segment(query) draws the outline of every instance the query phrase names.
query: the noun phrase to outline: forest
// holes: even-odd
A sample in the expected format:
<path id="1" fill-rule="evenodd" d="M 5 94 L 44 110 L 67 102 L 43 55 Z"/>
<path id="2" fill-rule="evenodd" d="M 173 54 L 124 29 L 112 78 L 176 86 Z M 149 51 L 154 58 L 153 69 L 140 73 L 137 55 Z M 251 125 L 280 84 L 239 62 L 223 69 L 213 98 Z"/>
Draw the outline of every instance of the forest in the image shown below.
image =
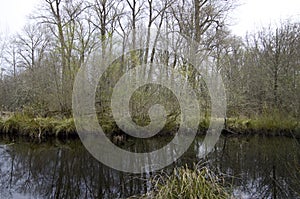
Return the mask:
<path id="1" fill-rule="evenodd" d="M 172 52 L 163 52 L 155 51 L 156 46 L 149 46 L 150 37 L 158 38 L 162 31 L 178 33 L 184 37 L 191 38 L 198 44 L 197 50 L 206 52 L 205 56 L 209 57 L 211 64 L 207 68 L 221 75 L 226 92 L 227 110 L 227 122 L 234 126 L 249 127 L 249 119 L 253 120 L 251 125 L 269 128 L 278 125 L 284 130 L 298 128 L 300 101 L 300 79 L 299 74 L 300 68 L 300 22 L 293 22 L 286 20 L 279 24 L 271 24 L 256 32 L 246 34 L 243 38 L 232 34 L 230 30 L 230 24 L 232 20 L 229 15 L 239 4 L 235 1 L 225 1 L 221 0 L 213 1 L 204 0 L 198 1 L 151 0 L 143 1 L 89 0 L 81 1 L 45 0 L 40 2 L 39 6 L 30 16 L 22 31 L 7 38 L 1 38 L 0 51 L 1 74 L 0 89 L 1 93 L 0 98 L 1 110 L 9 112 L 24 112 L 37 117 L 48 117 L 57 116 L 69 118 L 72 114 L 72 91 L 75 78 L 78 71 L 81 67 L 88 65 L 92 75 L 94 67 L 100 67 L 104 57 L 114 55 L 117 47 L 126 49 L 126 40 L 131 39 L 127 36 L 133 31 L 134 36 L 131 42 L 134 47 L 139 42 L 144 42 L 145 50 L 137 56 L 141 58 L 134 64 L 143 63 L 153 63 L 154 59 L 161 63 L 166 63 L 166 67 L 143 69 L 138 76 L 149 79 L 156 70 L 161 74 L 165 73 L 171 81 L 177 81 L 169 70 L 175 70 L 187 77 L 183 80 L 190 83 L 201 96 L 198 100 L 200 105 L 205 111 L 205 117 L 209 114 L 210 106 L 206 88 L 201 76 L 185 63 L 184 57 L 180 55 L 182 49 Z M 104 79 L 111 79 L 119 75 L 120 69 L 113 69 Z M 110 93 L 101 93 L 100 101 L 106 101 Z M 171 44 L 178 42 L 178 37 L 168 38 Z M 132 110 L 136 110 L 140 105 L 132 105 Z M 152 92 L 153 97 L 159 90 Z M 104 105 L 100 111 L 108 108 Z M 149 31 L 152 27 L 157 31 Z M 137 34 L 138 30 L 143 34 Z M 128 70 L 128 66 L 122 68 Z M 144 121 L 144 115 L 140 120 Z M 115 42 L 118 37 L 119 43 Z"/>

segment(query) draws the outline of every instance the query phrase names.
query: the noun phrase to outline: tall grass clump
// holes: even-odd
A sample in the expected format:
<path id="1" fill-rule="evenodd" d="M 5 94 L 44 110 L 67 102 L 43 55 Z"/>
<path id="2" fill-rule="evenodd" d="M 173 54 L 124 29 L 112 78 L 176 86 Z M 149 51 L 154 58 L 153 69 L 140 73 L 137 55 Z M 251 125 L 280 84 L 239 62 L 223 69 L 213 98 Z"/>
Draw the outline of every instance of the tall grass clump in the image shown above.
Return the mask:
<path id="1" fill-rule="evenodd" d="M 9 134 L 19 134 L 24 135 L 28 134 L 29 135 L 33 135 L 37 133 L 39 128 L 38 124 L 34 119 L 22 114 L 15 114 L 3 121 L 3 132 Z"/>
<path id="2" fill-rule="evenodd" d="M 56 136 L 74 136 L 76 133 L 76 129 L 75 125 L 74 120 L 73 118 L 67 118 L 57 121 L 54 128 Z"/>
<path id="3" fill-rule="evenodd" d="M 186 165 L 185 167 L 175 168 L 172 174 L 168 176 L 161 177 L 161 176 L 156 179 L 155 185 L 156 189 L 151 193 L 150 198 L 167 199 L 195 198 L 204 199 L 226 199 L 231 198 L 229 191 L 225 188 L 225 184 L 224 179 L 214 174 L 211 170 L 205 167 L 190 169 Z"/>
<path id="4" fill-rule="evenodd" d="M 74 120 L 73 118 L 59 118 L 47 117 L 43 118 L 39 117 L 31 117 L 30 115 L 19 113 L 15 113 L 15 114 L 6 119 L 0 119 L 0 131 L 3 133 L 8 134 L 21 135 L 33 137 L 42 137 L 53 136 L 64 137 L 73 136 L 77 135 Z"/>
<path id="5" fill-rule="evenodd" d="M 206 118 L 201 119 L 199 123 L 199 128 L 198 128 L 200 132 L 206 132 L 209 127 L 210 123 L 210 118 L 208 117 L 204 117 Z"/>

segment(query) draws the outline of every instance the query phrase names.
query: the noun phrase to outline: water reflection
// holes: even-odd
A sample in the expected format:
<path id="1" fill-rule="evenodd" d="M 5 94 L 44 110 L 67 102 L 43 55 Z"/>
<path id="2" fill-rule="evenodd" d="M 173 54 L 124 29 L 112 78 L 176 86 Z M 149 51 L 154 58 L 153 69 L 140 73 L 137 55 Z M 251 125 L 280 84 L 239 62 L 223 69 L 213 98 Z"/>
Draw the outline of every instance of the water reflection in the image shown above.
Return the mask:
<path id="1" fill-rule="evenodd" d="M 96 161 L 85 149 L 79 140 L 64 142 L 56 140 L 42 143 L 36 143 L 19 140 L 13 142 L 3 137 L 0 142 L 0 198 L 124 198 L 133 195 L 147 192 L 152 188 L 149 180 L 152 174 L 144 174 L 134 175 L 117 171 L 109 168 Z M 211 167 L 234 177 L 228 177 L 228 181 L 233 184 L 233 191 L 238 198 L 300 198 L 300 148 L 297 140 L 277 137 L 269 138 L 255 137 L 231 138 L 221 138 L 211 154 L 207 157 L 207 161 Z M 173 166 L 187 164 L 191 165 L 199 160 L 198 156 L 202 138 L 198 138 L 188 152 L 174 164 L 163 170 L 170 173 Z M 148 141 L 131 142 L 127 147 L 132 151 L 151 150 L 151 143 L 165 141 L 162 137 Z"/>
<path id="2" fill-rule="evenodd" d="M 257 136 L 253 137 L 245 138 L 232 138 L 222 139 L 221 143 L 214 154 L 211 154 L 211 164 L 223 171 L 235 177 L 233 182 L 234 184 L 234 190 L 237 195 L 243 196 L 249 198 L 300 198 L 300 172 L 299 168 L 300 162 L 300 147 L 297 140 L 287 138 L 279 137 L 265 138 Z"/>
<path id="3" fill-rule="evenodd" d="M 133 177 L 128 174 L 117 172 L 104 166 L 91 157 L 83 147 L 79 141 L 74 141 L 67 143 L 59 143 L 61 142 L 39 144 L 20 142 L 8 145 L 2 145 L 1 150 L 1 168 L 0 172 L 1 186 L 1 198 L 16 198 L 17 195 L 23 195 L 29 198 L 117 198 L 135 194 L 144 190 L 144 186 L 138 175 Z"/>

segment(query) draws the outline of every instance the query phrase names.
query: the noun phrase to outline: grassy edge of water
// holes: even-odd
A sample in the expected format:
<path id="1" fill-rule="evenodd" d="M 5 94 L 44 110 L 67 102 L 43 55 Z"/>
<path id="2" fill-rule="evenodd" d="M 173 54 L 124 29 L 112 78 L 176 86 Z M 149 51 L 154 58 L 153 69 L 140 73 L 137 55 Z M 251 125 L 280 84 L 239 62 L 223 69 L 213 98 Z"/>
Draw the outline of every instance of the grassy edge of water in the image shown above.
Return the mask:
<path id="1" fill-rule="evenodd" d="M 0 118 L 0 133 L 11 135 L 37 137 L 60 137 L 65 138 L 78 136 L 73 118 L 45 117 L 31 117 L 21 113 L 16 113 L 7 118 Z M 300 138 L 300 122 L 295 119 L 270 116 L 261 116 L 254 118 L 228 118 L 226 121 L 225 127 L 222 133 L 227 134 L 261 134 L 269 136 L 283 136 Z M 209 126 L 209 119 L 205 119 L 199 123 L 199 134 L 203 134 Z M 115 132 L 115 128 L 114 123 L 108 122 L 104 124 L 106 131 Z M 175 129 L 172 127 L 165 127 L 165 129 Z M 173 132 L 163 132 L 162 136 L 164 133 L 169 134 Z"/>
<path id="2" fill-rule="evenodd" d="M 260 134 L 268 136 L 284 136 L 289 137 L 300 138 L 300 121 L 297 120 L 293 118 L 286 118 L 270 116 L 258 116 L 260 117 L 250 118 L 252 119 L 246 118 L 230 118 L 226 120 L 226 125 L 225 132 L 231 133 L 244 134 Z"/>
<path id="3" fill-rule="evenodd" d="M 32 117 L 22 114 L 14 114 L 7 118 L 0 118 L 0 133 L 17 136 L 27 136 L 35 138 L 40 137 L 53 137 L 70 138 L 78 136 L 76 130 L 74 120 L 73 118 L 66 118 L 44 117 Z"/>

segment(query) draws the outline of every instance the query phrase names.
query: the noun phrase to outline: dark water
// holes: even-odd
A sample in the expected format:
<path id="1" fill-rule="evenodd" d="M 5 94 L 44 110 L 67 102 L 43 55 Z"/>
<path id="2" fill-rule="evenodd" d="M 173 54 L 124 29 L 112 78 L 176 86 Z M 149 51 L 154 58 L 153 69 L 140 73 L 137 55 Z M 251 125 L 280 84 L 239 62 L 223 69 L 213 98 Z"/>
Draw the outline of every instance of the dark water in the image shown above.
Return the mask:
<path id="1" fill-rule="evenodd" d="M 14 140 L 6 138 L 0 138 L 0 198 L 121 198 L 125 198 L 129 196 L 146 192 L 151 189 L 150 177 L 154 174 L 143 174 L 135 175 L 116 171 L 101 164 L 90 155 L 81 144 L 80 140 L 64 142 L 56 140 L 41 143 L 24 141 L 20 139 Z M 300 147 L 297 140 L 281 137 L 268 137 L 254 136 L 250 137 L 221 137 L 212 154 L 211 152 L 205 161 L 213 169 L 218 170 L 231 176 L 227 180 L 232 184 L 231 188 L 236 198 L 300 198 Z M 200 161 L 198 157 L 201 138 L 197 138 L 188 151 L 174 164 L 164 169 L 164 172 L 171 172 L 174 166 L 189 164 Z M 145 142 L 139 141 L 131 142 L 130 146 L 131 150 L 135 148 L 140 151 L 151 146 L 151 142 L 163 142 L 163 137 Z"/>

